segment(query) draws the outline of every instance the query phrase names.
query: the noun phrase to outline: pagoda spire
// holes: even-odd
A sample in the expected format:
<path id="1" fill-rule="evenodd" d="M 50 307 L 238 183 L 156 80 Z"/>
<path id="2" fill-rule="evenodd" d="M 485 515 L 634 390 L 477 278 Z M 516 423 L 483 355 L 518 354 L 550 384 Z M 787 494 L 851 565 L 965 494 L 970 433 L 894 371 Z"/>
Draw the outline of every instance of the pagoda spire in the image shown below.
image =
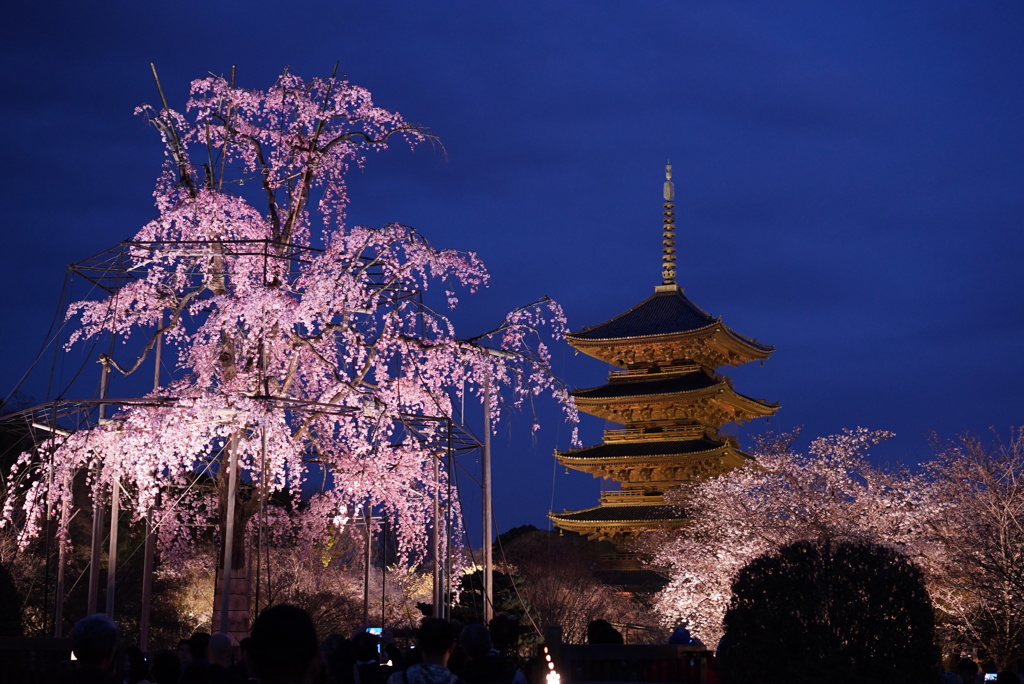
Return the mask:
<path id="1" fill-rule="evenodd" d="M 675 235 L 674 186 L 672 180 L 672 169 L 671 164 L 667 163 L 665 169 L 665 180 L 663 188 L 664 205 L 663 218 L 663 225 L 662 286 L 676 286 Z"/>

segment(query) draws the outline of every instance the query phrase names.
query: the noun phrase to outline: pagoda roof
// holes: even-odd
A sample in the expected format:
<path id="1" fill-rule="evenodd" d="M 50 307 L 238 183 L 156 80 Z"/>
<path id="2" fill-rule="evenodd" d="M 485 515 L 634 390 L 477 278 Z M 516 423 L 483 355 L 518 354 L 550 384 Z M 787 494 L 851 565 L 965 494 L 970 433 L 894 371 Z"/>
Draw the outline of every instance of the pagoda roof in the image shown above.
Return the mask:
<path id="1" fill-rule="evenodd" d="M 653 505 L 601 505 L 591 508 L 557 514 L 549 512 L 549 517 L 555 522 L 594 523 L 646 523 L 671 520 L 686 519 L 678 507 L 666 504 L 655 504 Z"/>
<path id="2" fill-rule="evenodd" d="M 693 332 L 721 325 L 721 319 L 713 317 L 687 298 L 679 286 L 659 286 L 653 294 L 623 313 L 604 322 L 566 335 L 568 340 L 597 341 L 631 340 L 635 338 Z M 774 348 L 738 334 L 730 329 L 731 334 L 763 354 L 770 353 Z"/>
<path id="3" fill-rule="evenodd" d="M 557 452 L 559 459 L 587 460 L 612 459 L 693 454 L 710 452 L 730 446 L 719 441 L 703 437 L 698 439 L 663 441 L 650 440 L 630 442 L 608 442 L 590 447 Z"/>
<path id="4" fill-rule="evenodd" d="M 647 379 L 643 375 L 641 380 L 634 377 L 627 381 L 614 381 L 599 387 L 577 390 L 572 393 L 577 399 L 594 399 L 617 398 L 674 394 L 704 390 L 719 385 L 727 384 L 723 378 L 714 378 L 704 373 L 697 372 L 656 379 Z"/>
<path id="5" fill-rule="evenodd" d="M 662 503 L 643 505 L 603 505 L 581 510 L 559 513 L 549 512 L 548 517 L 559 528 L 587 535 L 593 538 L 603 538 L 614 539 L 621 536 L 630 536 L 637 533 L 663 529 L 677 529 L 683 527 L 688 521 L 685 512 L 678 507 Z"/>
<path id="6" fill-rule="evenodd" d="M 684 441 L 653 440 L 632 442 L 611 442 L 588 448 L 555 453 L 558 462 L 570 468 L 606 479 L 622 483 L 624 490 L 611 500 L 606 492 L 602 497 L 602 506 L 638 505 L 647 507 L 660 504 L 664 501 L 635 500 L 657 491 L 666 491 L 690 483 L 698 482 L 742 466 L 753 458 L 731 442 L 706 438 Z"/>
<path id="7" fill-rule="evenodd" d="M 715 378 L 701 372 L 674 375 L 656 380 L 646 379 L 651 376 L 639 376 L 645 379 L 615 380 L 599 387 L 573 391 L 578 410 L 618 423 L 629 423 L 639 420 L 636 416 L 639 406 L 652 407 L 653 413 L 642 420 L 656 420 L 661 412 L 664 418 L 679 417 L 681 406 L 695 407 L 701 400 L 708 399 L 718 408 L 713 409 L 714 415 L 692 409 L 682 410 L 686 417 L 707 424 L 711 421 L 718 425 L 728 422 L 744 422 L 754 418 L 772 415 L 778 408 L 778 404 L 753 398 L 736 392 L 727 378 Z"/>

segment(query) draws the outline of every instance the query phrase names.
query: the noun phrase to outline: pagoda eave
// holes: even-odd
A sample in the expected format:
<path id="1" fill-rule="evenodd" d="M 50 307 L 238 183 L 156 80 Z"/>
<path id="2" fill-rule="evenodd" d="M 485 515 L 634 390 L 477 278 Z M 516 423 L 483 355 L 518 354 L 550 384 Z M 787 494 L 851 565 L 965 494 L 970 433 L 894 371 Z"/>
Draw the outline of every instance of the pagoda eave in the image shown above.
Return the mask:
<path id="1" fill-rule="evenodd" d="M 716 448 L 700 452 L 684 453 L 674 453 L 640 456 L 604 457 L 595 458 L 575 457 L 564 452 L 556 452 L 555 455 L 559 463 L 565 466 L 579 469 L 587 465 L 604 466 L 612 466 L 628 464 L 646 465 L 685 464 L 697 462 L 710 462 L 725 459 L 732 460 L 741 465 L 754 457 L 727 444 Z"/>
<path id="2" fill-rule="evenodd" d="M 742 424 L 754 419 L 774 415 L 778 408 L 779 404 L 753 399 L 735 392 L 724 383 L 704 389 L 661 394 L 590 398 L 573 395 L 577 408 L 585 413 L 610 421 L 623 424 L 645 421 L 668 420 L 687 418 L 694 419 L 705 425 L 719 425 L 731 422 Z"/>
<path id="3" fill-rule="evenodd" d="M 746 464 L 752 457 L 740 450 L 726 446 L 709 453 L 637 458 L 578 459 L 557 457 L 563 466 L 598 477 L 621 483 L 624 488 L 663 491 L 676 488 L 684 483 L 692 483 L 723 474 Z"/>
<path id="4" fill-rule="evenodd" d="M 633 439 L 616 441 L 612 443 L 604 442 L 598 445 L 554 452 L 559 460 L 604 462 L 625 459 L 635 459 L 693 457 L 702 457 L 719 452 L 728 448 L 735 448 L 735 444 L 726 437 L 713 439 L 702 436 L 696 438 L 677 440 L 664 440 L 659 433 L 652 433 L 645 439 L 642 434 Z"/>
<path id="5" fill-rule="evenodd" d="M 567 334 L 566 339 L 578 351 L 616 366 L 625 367 L 640 363 L 669 363 L 684 360 L 692 360 L 709 367 L 728 365 L 736 367 L 755 360 L 766 360 L 774 350 L 773 346 L 760 344 L 734 332 L 717 319 L 708 325 L 690 331 L 640 336 L 597 339 L 586 339 Z"/>
<path id="6" fill-rule="evenodd" d="M 571 394 L 577 403 L 583 402 L 650 401 L 660 402 L 679 401 L 689 398 L 720 393 L 728 389 L 728 382 L 723 378 L 714 378 L 702 373 L 692 373 L 668 377 L 654 381 L 622 382 L 611 382 L 601 386 L 575 390 Z"/>
<path id="7" fill-rule="evenodd" d="M 586 535 L 596 539 L 612 539 L 631 536 L 641 533 L 681 529 L 688 524 L 688 519 L 684 517 L 633 520 L 629 519 L 605 520 L 602 515 L 590 516 L 586 514 L 615 507 L 598 506 L 577 511 L 566 511 L 560 514 L 549 512 L 548 516 L 554 525 L 562 529 Z"/>

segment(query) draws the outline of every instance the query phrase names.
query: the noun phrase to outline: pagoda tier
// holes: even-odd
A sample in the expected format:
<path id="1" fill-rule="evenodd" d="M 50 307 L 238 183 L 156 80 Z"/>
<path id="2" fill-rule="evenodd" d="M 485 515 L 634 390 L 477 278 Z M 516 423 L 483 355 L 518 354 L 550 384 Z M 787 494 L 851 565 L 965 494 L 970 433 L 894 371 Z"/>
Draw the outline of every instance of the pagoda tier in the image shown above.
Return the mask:
<path id="1" fill-rule="evenodd" d="M 685 512 L 675 506 L 667 504 L 660 495 L 645 495 L 627 492 L 603 492 L 600 505 L 591 508 L 558 514 L 550 513 L 549 517 L 557 527 L 598 539 L 620 540 L 640 533 L 666 529 L 677 529 L 686 524 Z"/>
<path id="2" fill-rule="evenodd" d="M 637 490 L 654 493 L 660 493 L 684 483 L 698 482 L 744 464 L 751 457 L 736 447 L 734 440 L 716 440 L 701 438 L 696 440 L 674 441 L 657 441 L 615 442 L 555 453 L 559 463 L 576 470 L 622 483 L 623 490 Z"/>
<path id="3" fill-rule="evenodd" d="M 712 369 L 725 365 L 738 366 L 753 360 L 766 360 L 774 348 L 737 333 L 692 303 L 676 284 L 657 286 L 655 293 L 627 311 L 603 323 L 566 335 L 567 341 L 580 352 L 622 368 L 630 368 L 639 365 L 661 364 L 678 365 L 690 361 Z"/>
<path id="4" fill-rule="evenodd" d="M 779 405 L 753 399 L 734 391 L 730 380 L 713 374 L 704 369 L 692 366 L 679 371 L 657 371 L 612 373 L 607 384 L 600 387 L 574 391 L 573 396 L 579 410 L 603 419 L 622 424 L 655 421 L 679 421 L 683 423 L 696 423 L 717 427 L 727 423 L 740 423 L 773 414 Z"/>

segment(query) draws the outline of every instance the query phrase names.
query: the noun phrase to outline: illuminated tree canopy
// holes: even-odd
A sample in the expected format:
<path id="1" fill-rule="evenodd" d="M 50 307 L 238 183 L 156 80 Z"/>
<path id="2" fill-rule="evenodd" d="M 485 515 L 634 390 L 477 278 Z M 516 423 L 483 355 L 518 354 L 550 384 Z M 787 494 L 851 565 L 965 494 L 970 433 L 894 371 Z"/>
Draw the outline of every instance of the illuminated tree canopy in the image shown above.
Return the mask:
<path id="1" fill-rule="evenodd" d="M 799 542 L 882 545 L 920 568 L 936 613 L 936 635 L 945 654 L 955 657 L 967 654 L 996 661 L 1003 668 L 1024 654 L 1024 612 L 1020 599 L 1024 586 L 1024 433 L 1014 429 L 1009 439 L 986 443 L 972 435 L 937 445 L 936 457 L 917 470 L 888 471 L 870 463 L 871 448 L 889 436 L 886 432 L 857 429 L 813 441 L 807 453 L 793 451 L 794 434 L 763 440 L 750 464 L 676 493 L 675 500 L 689 515 L 689 526 L 679 532 L 652 536 L 642 541 L 643 548 L 671 579 L 654 604 L 667 623 L 685 622 L 705 643 L 716 644 L 725 630 L 724 620 L 739 573 L 756 559 Z"/>
<path id="2" fill-rule="evenodd" d="M 301 534 L 312 540 L 348 519 L 358 507 L 372 506 L 392 520 L 406 558 L 422 557 L 432 494 L 445 478 L 435 479 L 432 464 L 448 441 L 458 399 L 488 397 L 493 415 L 545 392 L 568 398 L 554 383 L 544 339 L 559 338 L 565 322 L 559 306 L 546 298 L 511 312 L 492 332 L 464 340 L 443 310 L 456 307 L 460 291 L 471 293 L 487 283 L 488 273 L 475 253 L 435 248 L 413 228 L 396 223 L 377 228 L 346 225 L 346 173 L 362 167 L 367 154 L 399 140 L 414 145 L 431 137 L 424 129 L 373 103 L 368 91 L 336 77 L 305 80 L 286 72 L 266 90 L 245 90 L 223 76 L 195 80 L 184 112 L 143 106 L 136 110 L 156 127 L 165 145 L 166 160 L 155 190 L 157 216 L 122 247 L 121 279 L 105 298 L 74 303 L 67 316 L 78 324 L 70 344 L 114 334 L 118 352 L 102 358 L 112 373 L 133 374 L 160 351 L 168 371 L 144 398 L 130 402 L 109 398 L 108 419 L 68 435 L 56 434 L 35 453 L 23 454 L 12 474 L 3 518 L 17 525 L 24 544 L 39 534 L 45 514 L 73 505 L 71 490 L 77 474 L 86 471 L 93 497 L 102 501 L 119 481 L 137 518 L 153 511 L 164 552 L 186 550 L 195 523 L 225 516 L 228 463 L 237 460 L 239 480 L 249 491 L 290 492 L 303 497 Z M 235 515 L 242 529 L 260 497 L 238 497 Z M 199 472 L 216 478 L 218 494 L 194 485 Z"/>

